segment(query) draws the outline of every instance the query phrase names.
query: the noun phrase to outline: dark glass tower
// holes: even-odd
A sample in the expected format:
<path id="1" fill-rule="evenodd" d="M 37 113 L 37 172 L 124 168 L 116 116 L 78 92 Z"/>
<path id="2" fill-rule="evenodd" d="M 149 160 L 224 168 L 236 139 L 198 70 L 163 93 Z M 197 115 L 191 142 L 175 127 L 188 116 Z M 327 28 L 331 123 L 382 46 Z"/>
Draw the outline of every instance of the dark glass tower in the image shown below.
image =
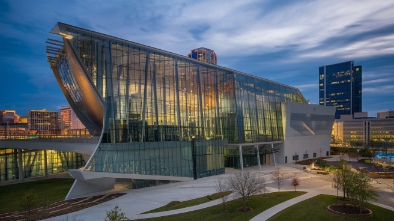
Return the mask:
<path id="1" fill-rule="evenodd" d="M 325 106 L 335 106 L 336 108 L 335 118 L 339 119 L 341 115 L 346 115 L 353 114 L 356 112 L 362 112 L 362 66 L 354 66 L 354 60 L 335 64 L 333 64 L 319 67 L 319 104 Z"/>

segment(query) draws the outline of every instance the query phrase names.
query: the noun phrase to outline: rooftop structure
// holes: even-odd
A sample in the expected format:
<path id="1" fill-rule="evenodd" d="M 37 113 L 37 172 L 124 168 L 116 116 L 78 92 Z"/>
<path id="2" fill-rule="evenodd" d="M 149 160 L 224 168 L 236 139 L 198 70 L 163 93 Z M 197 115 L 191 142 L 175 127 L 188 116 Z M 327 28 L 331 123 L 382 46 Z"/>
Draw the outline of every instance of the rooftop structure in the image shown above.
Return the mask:
<path id="1" fill-rule="evenodd" d="M 217 65 L 217 58 L 216 53 L 212 50 L 207 48 L 201 47 L 196 49 L 191 50 L 191 51 L 188 55 L 189 58 L 197 59 L 197 60 Z"/>

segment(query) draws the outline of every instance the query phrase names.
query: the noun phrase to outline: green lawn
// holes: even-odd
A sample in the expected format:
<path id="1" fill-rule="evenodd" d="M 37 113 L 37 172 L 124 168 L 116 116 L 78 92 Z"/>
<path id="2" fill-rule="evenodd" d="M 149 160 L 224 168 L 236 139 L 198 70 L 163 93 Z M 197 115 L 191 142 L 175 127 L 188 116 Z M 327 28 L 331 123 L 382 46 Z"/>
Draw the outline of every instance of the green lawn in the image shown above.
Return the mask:
<path id="1" fill-rule="evenodd" d="M 326 221 L 359 220 L 361 218 L 355 218 L 343 217 L 332 213 L 326 210 L 327 206 L 336 203 L 335 196 L 327 195 L 319 195 L 299 203 L 288 208 L 275 215 L 267 220 L 274 221 L 290 220 L 295 221 L 313 221 L 317 220 L 322 221 L 328 220 Z M 367 204 L 366 207 L 372 210 L 373 214 L 371 218 L 362 218 L 361 220 L 366 221 L 372 220 L 375 221 L 381 220 L 384 221 L 390 220 L 394 220 L 394 212 L 371 204 Z"/>
<path id="2" fill-rule="evenodd" d="M 162 207 L 157 208 L 143 213 L 142 214 L 152 213 L 166 211 L 184 208 L 197 205 L 208 202 L 214 200 L 219 199 L 222 194 L 224 195 L 228 195 L 232 192 L 224 192 L 222 193 L 217 193 L 198 198 L 180 202 L 178 201 L 173 201 Z"/>
<path id="3" fill-rule="evenodd" d="M 238 212 L 237 208 L 241 207 L 241 200 L 239 199 L 226 202 L 227 211 L 222 211 L 222 206 L 221 204 L 211 207 L 195 211 L 184 213 L 168 216 L 149 219 L 144 219 L 147 220 L 173 221 L 180 220 L 188 220 L 192 221 L 196 220 L 207 220 L 218 221 L 222 220 L 229 221 L 249 220 L 258 214 L 278 204 L 298 196 L 305 194 L 305 192 L 295 191 L 286 192 L 274 193 L 270 193 L 263 195 L 251 196 L 249 206 L 253 210 L 249 212 Z"/>
<path id="4" fill-rule="evenodd" d="M 65 197 L 72 185 L 75 179 L 49 179 L 43 180 L 21 183 L 10 185 L 4 186 L 0 186 L 0 214 L 3 213 L 16 211 L 21 209 L 20 204 L 20 200 L 23 195 L 29 190 L 33 190 L 37 193 L 40 198 L 40 204 L 43 205 L 52 203 L 60 200 L 64 200 Z"/>

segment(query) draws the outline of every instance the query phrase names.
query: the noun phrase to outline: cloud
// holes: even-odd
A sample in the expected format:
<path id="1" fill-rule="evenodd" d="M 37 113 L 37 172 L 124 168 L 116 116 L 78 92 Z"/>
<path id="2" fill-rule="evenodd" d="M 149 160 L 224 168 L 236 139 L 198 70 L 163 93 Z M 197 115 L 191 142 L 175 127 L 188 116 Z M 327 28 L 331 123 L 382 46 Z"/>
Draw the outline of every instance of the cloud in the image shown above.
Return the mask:
<path id="1" fill-rule="evenodd" d="M 380 94 L 394 94 L 394 85 L 383 85 L 385 86 L 373 87 L 364 87 L 363 89 L 363 93 Z"/>
<path id="2" fill-rule="evenodd" d="M 309 84 L 305 84 L 297 85 L 293 86 L 295 87 L 301 90 L 301 91 L 305 90 L 316 89 L 316 91 L 318 87 L 316 83 L 313 83 Z"/>
<path id="3" fill-rule="evenodd" d="M 6 70 L 12 70 L 26 77 L 26 81 L 35 88 L 31 92 L 41 96 L 43 91 L 48 91 L 57 86 L 45 57 L 45 39 L 52 36 L 48 33 L 58 21 L 118 37 L 187 56 L 191 49 L 202 46 L 215 50 L 220 65 L 298 87 L 305 95 L 307 99 L 317 102 L 317 74 L 319 66 L 348 60 L 354 60 L 363 66 L 364 101 L 371 102 L 369 95 L 378 95 L 377 87 L 385 90 L 380 94 L 382 99 L 391 100 L 387 105 L 393 107 L 394 100 L 387 91 L 392 91 L 394 67 L 391 63 L 394 59 L 394 24 L 394 1 L 382 0 L 377 3 L 373 1 L 348 0 L 344 1 L 279 1 L 274 0 L 214 1 L 207 0 L 195 1 L 176 0 L 172 1 L 117 1 L 113 2 L 89 0 L 50 1 L 46 2 L 13 0 L 7 2 L 0 9 L 0 30 L 0 40 L 8 43 L 3 45 L 4 49 L 0 51 L 1 66 Z"/>

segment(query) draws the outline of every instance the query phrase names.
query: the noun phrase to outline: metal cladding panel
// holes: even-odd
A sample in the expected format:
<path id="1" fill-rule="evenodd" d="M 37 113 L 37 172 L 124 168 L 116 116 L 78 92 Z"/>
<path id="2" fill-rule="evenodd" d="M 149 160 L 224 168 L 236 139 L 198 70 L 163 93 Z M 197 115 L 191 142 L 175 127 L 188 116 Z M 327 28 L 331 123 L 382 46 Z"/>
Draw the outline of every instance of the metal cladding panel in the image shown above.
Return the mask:
<path id="1" fill-rule="evenodd" d="M 103 102 L 95 88 L 82 64 L 79 60 L 74 51 L 69 41 L 64 38 L 64 48 L 73 73 L 80 90 L 83 99 L 74 103 L 78 108 L 80 112 L 84 114 L 88 120 L 92 123 L 98 128 L 102 128 L 103 124 L 103 117 L 104 107 Z"/>

